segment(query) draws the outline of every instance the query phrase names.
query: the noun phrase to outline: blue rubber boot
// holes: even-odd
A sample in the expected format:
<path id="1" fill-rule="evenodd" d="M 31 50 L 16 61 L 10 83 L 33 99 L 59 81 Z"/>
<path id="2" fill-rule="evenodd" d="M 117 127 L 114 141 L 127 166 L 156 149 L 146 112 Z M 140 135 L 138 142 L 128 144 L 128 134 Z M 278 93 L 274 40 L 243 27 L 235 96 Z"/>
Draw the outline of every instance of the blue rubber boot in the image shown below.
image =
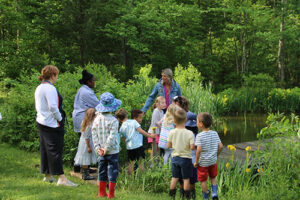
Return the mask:
<path id="1" fill-rule="evenodd" d="M 204 200 L 209 200 L 210 192 L 208 190 L 208 193 L 205 193 L 203 190 L 202 193 Z"/>
<path id="2" fill-rule="evenodd" d="M 212 199 L 214 200 L 218 200 L 218 186 L 216 185 L 212 185 Z"/>

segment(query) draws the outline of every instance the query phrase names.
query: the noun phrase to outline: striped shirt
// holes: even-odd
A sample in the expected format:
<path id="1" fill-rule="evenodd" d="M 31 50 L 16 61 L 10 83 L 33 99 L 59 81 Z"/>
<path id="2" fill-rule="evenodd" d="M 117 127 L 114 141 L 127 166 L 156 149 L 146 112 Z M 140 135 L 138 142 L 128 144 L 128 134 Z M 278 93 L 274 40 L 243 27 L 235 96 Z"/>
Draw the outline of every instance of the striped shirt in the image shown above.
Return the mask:
<path id="1" fill-rule="evenodd" d="M 218 145 L 221 141 L 219 137 L 217 132 L 210 130 L 208 131 L 204 131 L 200 133 L 196 136 L 196 140 L 195 145 L 197 146 L 201 146 L 202 148 L 201 155 L 200 153 L 199 165 L 203 167 L 207 167 L 212 165 L 216 163 L 217 161 L 217 159 Z"/>

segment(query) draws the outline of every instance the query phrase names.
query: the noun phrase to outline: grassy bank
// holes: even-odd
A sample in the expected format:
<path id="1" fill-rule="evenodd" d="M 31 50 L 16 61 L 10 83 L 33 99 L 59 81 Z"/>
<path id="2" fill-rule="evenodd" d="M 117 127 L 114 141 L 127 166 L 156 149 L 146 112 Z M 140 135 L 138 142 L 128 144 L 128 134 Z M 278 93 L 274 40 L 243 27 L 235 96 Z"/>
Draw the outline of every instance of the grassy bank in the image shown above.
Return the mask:
<path id="1" fill-rule="evenodd" d="M 6 144 L 0 144 L 0 158 L 1 162 L 0 169 L 0 200 L 16 200 L 55 199 L 63 200 L 64 199 L 80 200 L 87 199 L 91 200 L 100 198 L 97 197 L 97 186 L 86 183 L 84 181 L 68 176 L 70 169 L 65 168 L 65 172 L 70 179 L 80 186 L 75 188 L 69 187 L 58 187 L 54 184 L 46 183 L 42 182 L 43 175 L 39 171 L 39 154 L 26 152 L 12 147 Z M 131 199 L 136 200 L 141 199 L 145 200 L 162 199 L 168 198 L 166 193 L 156 195 L 153 193 L 145 193 L 147 192 L 140 193 L 124 191 L 117 187 L 116 192 L 117 199 Z"/>

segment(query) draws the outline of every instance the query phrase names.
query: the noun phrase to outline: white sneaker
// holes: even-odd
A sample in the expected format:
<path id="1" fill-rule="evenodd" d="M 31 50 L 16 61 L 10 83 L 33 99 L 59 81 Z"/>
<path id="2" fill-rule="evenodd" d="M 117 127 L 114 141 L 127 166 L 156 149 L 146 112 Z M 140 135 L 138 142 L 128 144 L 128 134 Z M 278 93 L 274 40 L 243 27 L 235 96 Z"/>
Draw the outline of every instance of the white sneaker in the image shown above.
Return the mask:
<path id="1" fill-rule="evenodd" d="M 53 183 L 53 182 L 57 183 L 57 180 L 53 177 L 44 177 L 43 180 L 45 182 Z"/>
<path id="2" fill-rule="evenodd" d="M 71 180 L 62 181 L 59 179 L 57 183 L 57 186 L 66 186 L 77 187 L 78 185 L 70 181 Z"/>

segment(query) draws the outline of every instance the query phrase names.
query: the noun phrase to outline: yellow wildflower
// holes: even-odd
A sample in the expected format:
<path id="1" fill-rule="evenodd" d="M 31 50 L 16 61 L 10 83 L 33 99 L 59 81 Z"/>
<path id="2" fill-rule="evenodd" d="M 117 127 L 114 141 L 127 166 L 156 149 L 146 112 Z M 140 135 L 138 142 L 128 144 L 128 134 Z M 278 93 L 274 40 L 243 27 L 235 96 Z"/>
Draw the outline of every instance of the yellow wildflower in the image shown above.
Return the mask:
<path id="1" fill-rule="evenodd" d="M 251 151 L 251 146 L 247 146 L 245 149 L 247 152 L 250 151 Z"/>
<path id="2" fill-rule="evenodd" d="M 256 98 L 255 97 L 253 101 L 256 102 Z"/>
<path id="3" fill-rule="evenodd" d="M 262 167 L 261 169 L 257 169 L 258 174 L 261 170 L 262 173 L 263 169 Z"/>
<path id="4" fill-rule="evenodd" d="M 251 171 L 248 167 L 245 171 L 247 173 L 249 173 Z"/>
<path id="5" fill-rule="evenodd" d="M 227 148 L 231 151 L 236 151 L 236 150 L 235 146 L 231 145 L 228 145 Z"/>
<path id="6" fill-rule="evenodd" d="M 150 149 L 149 148 L 147 152 L 150 154 L 151 154 L 152 150 Z"/>
<path id="7" fill-rule="evenodd" d="M 225 125 L 224 130 L 224 134 L 226 137 L 226 135 L 228 131 L 228 129 Z"/>
<path id="8" fill-rule="evenodd" d="M 226 168 L 229 168 L 230 167 L 230 163 L 228 161 L 226 164 Z"/>

